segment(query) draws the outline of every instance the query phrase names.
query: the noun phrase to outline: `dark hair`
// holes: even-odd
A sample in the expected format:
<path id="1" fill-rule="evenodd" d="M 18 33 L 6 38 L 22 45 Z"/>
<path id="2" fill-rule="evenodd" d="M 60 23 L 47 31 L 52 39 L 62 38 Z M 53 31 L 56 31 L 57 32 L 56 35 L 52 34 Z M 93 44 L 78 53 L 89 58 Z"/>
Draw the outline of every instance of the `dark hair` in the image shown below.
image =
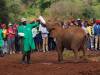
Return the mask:
<path id="1" fill-rule="evenodd" d="M 46 27 L 46 24 L 43 24 L 41 21 L 41 25 L 44 27 Z"/>

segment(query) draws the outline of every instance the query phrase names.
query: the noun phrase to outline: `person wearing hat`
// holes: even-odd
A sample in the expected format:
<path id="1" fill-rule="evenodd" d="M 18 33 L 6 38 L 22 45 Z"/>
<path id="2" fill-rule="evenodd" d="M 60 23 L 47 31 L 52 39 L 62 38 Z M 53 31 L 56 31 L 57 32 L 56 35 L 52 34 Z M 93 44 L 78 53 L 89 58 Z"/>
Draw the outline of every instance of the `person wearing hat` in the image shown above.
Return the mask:
<path id="1" fill-rule="evenodd" d="M 95 42 L 95 50 L 99 50 L 99 48 L 100 44 L 99 46 L 100 42 L 99 44 L 100 40 L 99 42 L 100 36 L 100 26 L 99 28 L 100 25 L 97 21 L 93 28 L 94 29 L 93 32 L 94 30 Z"/>
<path id="2" fill-rule="evenodd" d="M 7 30 L 7 38 L 8 42 L 9 52 L 11 54 L 15 54 L 15 33 L 13 28 L 13 24 L 9 23 L 9 25 L 7 26 L 9 26 Z"/>
<path id="3" fill-rule="evenodd" d="M 79 17 L 77 20 L 77 22 L 79 27 L 83 26 L 82 25 L 82 21 Z"/>
<path id="4" fill-rule="evenodd" d="M 34 41 L 32 37 L 32 28 L 38 26 L 39 25 L 37 21 L 36 23 L 35 20 L 33 23 L 29 24 L 27 23 L 26 19 L 23 19 L 22 24 L 23 26 L 24 24 L 23 28 L 23 32 L 22 30 L 23 34 L 23 39 L 24 37 L 23 42 L 24 46 L 23 50 L 22 63 L 25 63 L 30 64 L 30 58 L 32 50 L 36 49 L 35 48 L 35 44 Z M 27 61 L 24 59 L 27 58 Z"/>

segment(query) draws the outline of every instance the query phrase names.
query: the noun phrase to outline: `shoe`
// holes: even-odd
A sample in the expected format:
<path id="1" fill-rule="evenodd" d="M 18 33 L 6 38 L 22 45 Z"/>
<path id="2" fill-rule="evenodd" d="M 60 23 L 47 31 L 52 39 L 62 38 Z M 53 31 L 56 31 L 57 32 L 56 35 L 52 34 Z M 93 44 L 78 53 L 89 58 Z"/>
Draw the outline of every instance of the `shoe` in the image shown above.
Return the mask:
<path id="1" fill-rule="evenodd" d="M 0 57 L 4 57 L 4 54 L 1 54 Z"/>
<path id="2" fill-rule="evenodd" d="M 26 64 L 26 62 L 25 61 L 21 61 L 21 64 Z"/>
<path id="3" fill-rule="evenodd" d="M 11 56 L 12 52 L 10 52 L 10 54 Z"/>
<path id="4" fill-rule="evenodd" d="M 32 64 L 32 62 L 30 61 L 28 62 L 26 63 L 28 64 Z"/>
<path id="5" fill-rule="evenodd" d="M 11 52 L 14 54 L 15 54 L 15 51 Z"/>
<path id="6" fill-rule="evenodd" d="M 42 51 L 45 53 L 47 51 Z"/>
<path id="7" fill-rule="evenodd" d="M 87 47 L 87 51 L 90 51 L 89 47 L 88 49 Z"/>

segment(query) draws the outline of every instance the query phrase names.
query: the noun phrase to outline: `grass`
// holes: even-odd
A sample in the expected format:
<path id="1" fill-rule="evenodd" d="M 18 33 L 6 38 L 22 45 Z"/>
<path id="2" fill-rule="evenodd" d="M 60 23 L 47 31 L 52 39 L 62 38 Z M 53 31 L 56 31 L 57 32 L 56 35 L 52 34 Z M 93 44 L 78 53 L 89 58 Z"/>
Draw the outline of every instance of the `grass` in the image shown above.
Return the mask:
<path id="1" fill-rule="evenodd" d="M 64 58 L 67 58 L 74 57 L 74 54 L 72 50 L 65 50 L 63 53 Z M 78 53 L 78 56 L 82 56 L 83 54 L 82 50 L 81 52 L 80 50 Z"/>

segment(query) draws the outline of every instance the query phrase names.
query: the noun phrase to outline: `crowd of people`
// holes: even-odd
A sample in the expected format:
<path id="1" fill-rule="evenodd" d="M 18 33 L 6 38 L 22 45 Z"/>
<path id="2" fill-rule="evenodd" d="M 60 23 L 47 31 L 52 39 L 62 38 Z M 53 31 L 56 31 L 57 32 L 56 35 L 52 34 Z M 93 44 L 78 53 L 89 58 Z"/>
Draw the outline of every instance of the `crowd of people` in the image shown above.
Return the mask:
<path id="1" fill-rule="evenodd" d="M 15 23 L 8 22 L 10 23 L 7 25 L 3 23 L 3 25 L 1 22 L 0 27 L 0 56 L 2 56 L 2 57 L 6 54 L 10 54 L 21 53 L 23 54 L 22 58 L 22 62 L 25 63 L 25 58 L 27 58 L 27 62 L 28 64 L 30 60 L 30 56 L 31 52 L 36 51 L 41 51 L 46 52 L 50 50 L 52 50 L 56 48 L 56 44 L 54 40 L 55 39 L 49 36 L 50 33 L 47 28 L 45 24 L 46 23 L 44 23 L 39 19 L 35 19 L 35 18 L 31 21 L 33 22 L 28 23 L 26 19 L 27 18 L 22 18 L 19 24 Z M 66 22 L 68 23 L 61 22 L 62 27 L 65 29 L 66 29 L 73 26 L 78 26 L 85 30 L 85 32 L 86 32 L 88 36 L 87 45 L 87 49 L 90 50 L 100 50 L 100 20 L 94 20 L 92 21 L 88 20 L 84 20 L 84 21 L 80 19 L 74 20 L 76 19 L 68 21 Z"/>
<path id="2" fill-rule="evenodd" d="M 3 23 L 4 24 L 0 24 L 0 56 L 2 57 L 6 54 L 11 54 L 9 55 L 17 53 L 22 53 L 23 55 L 22 60 L 24 64 L 25 58 L 27 58 L 27 63 L 29 63 L 30 57 L 31 52 L 36 51 L 41 51 L 46 52 L 51 49 L 53 49 L 56 47 L 54 46 L 55 44 L 52 38 L 50 36 L 48 39 L 49 33 L 48 29 L 47 29 L 45 24 L 40 21 L 40 19 L 32 19 L 32 22 L 28 23 L 26 19 L 27 18 L 23 18 L 21 19 L 19 24 L 15 23 L 8 22 L 10 23 L 7 25 Z"/>
<path id="3" fill-rule="evenodd" d="M 94 20 L 88 20 L 76 19 L 78 20 L 73 19 L 69 21 L 66 22 L 68 23 L 62 23 L 62 27 L 65 29 L 66 29 L 73 26 L 78 26 L 82 28 L 87 34 L 88 35 L 87 46 L 87 50 L 100 50 L 100 20 L 92 19 Z"/>

